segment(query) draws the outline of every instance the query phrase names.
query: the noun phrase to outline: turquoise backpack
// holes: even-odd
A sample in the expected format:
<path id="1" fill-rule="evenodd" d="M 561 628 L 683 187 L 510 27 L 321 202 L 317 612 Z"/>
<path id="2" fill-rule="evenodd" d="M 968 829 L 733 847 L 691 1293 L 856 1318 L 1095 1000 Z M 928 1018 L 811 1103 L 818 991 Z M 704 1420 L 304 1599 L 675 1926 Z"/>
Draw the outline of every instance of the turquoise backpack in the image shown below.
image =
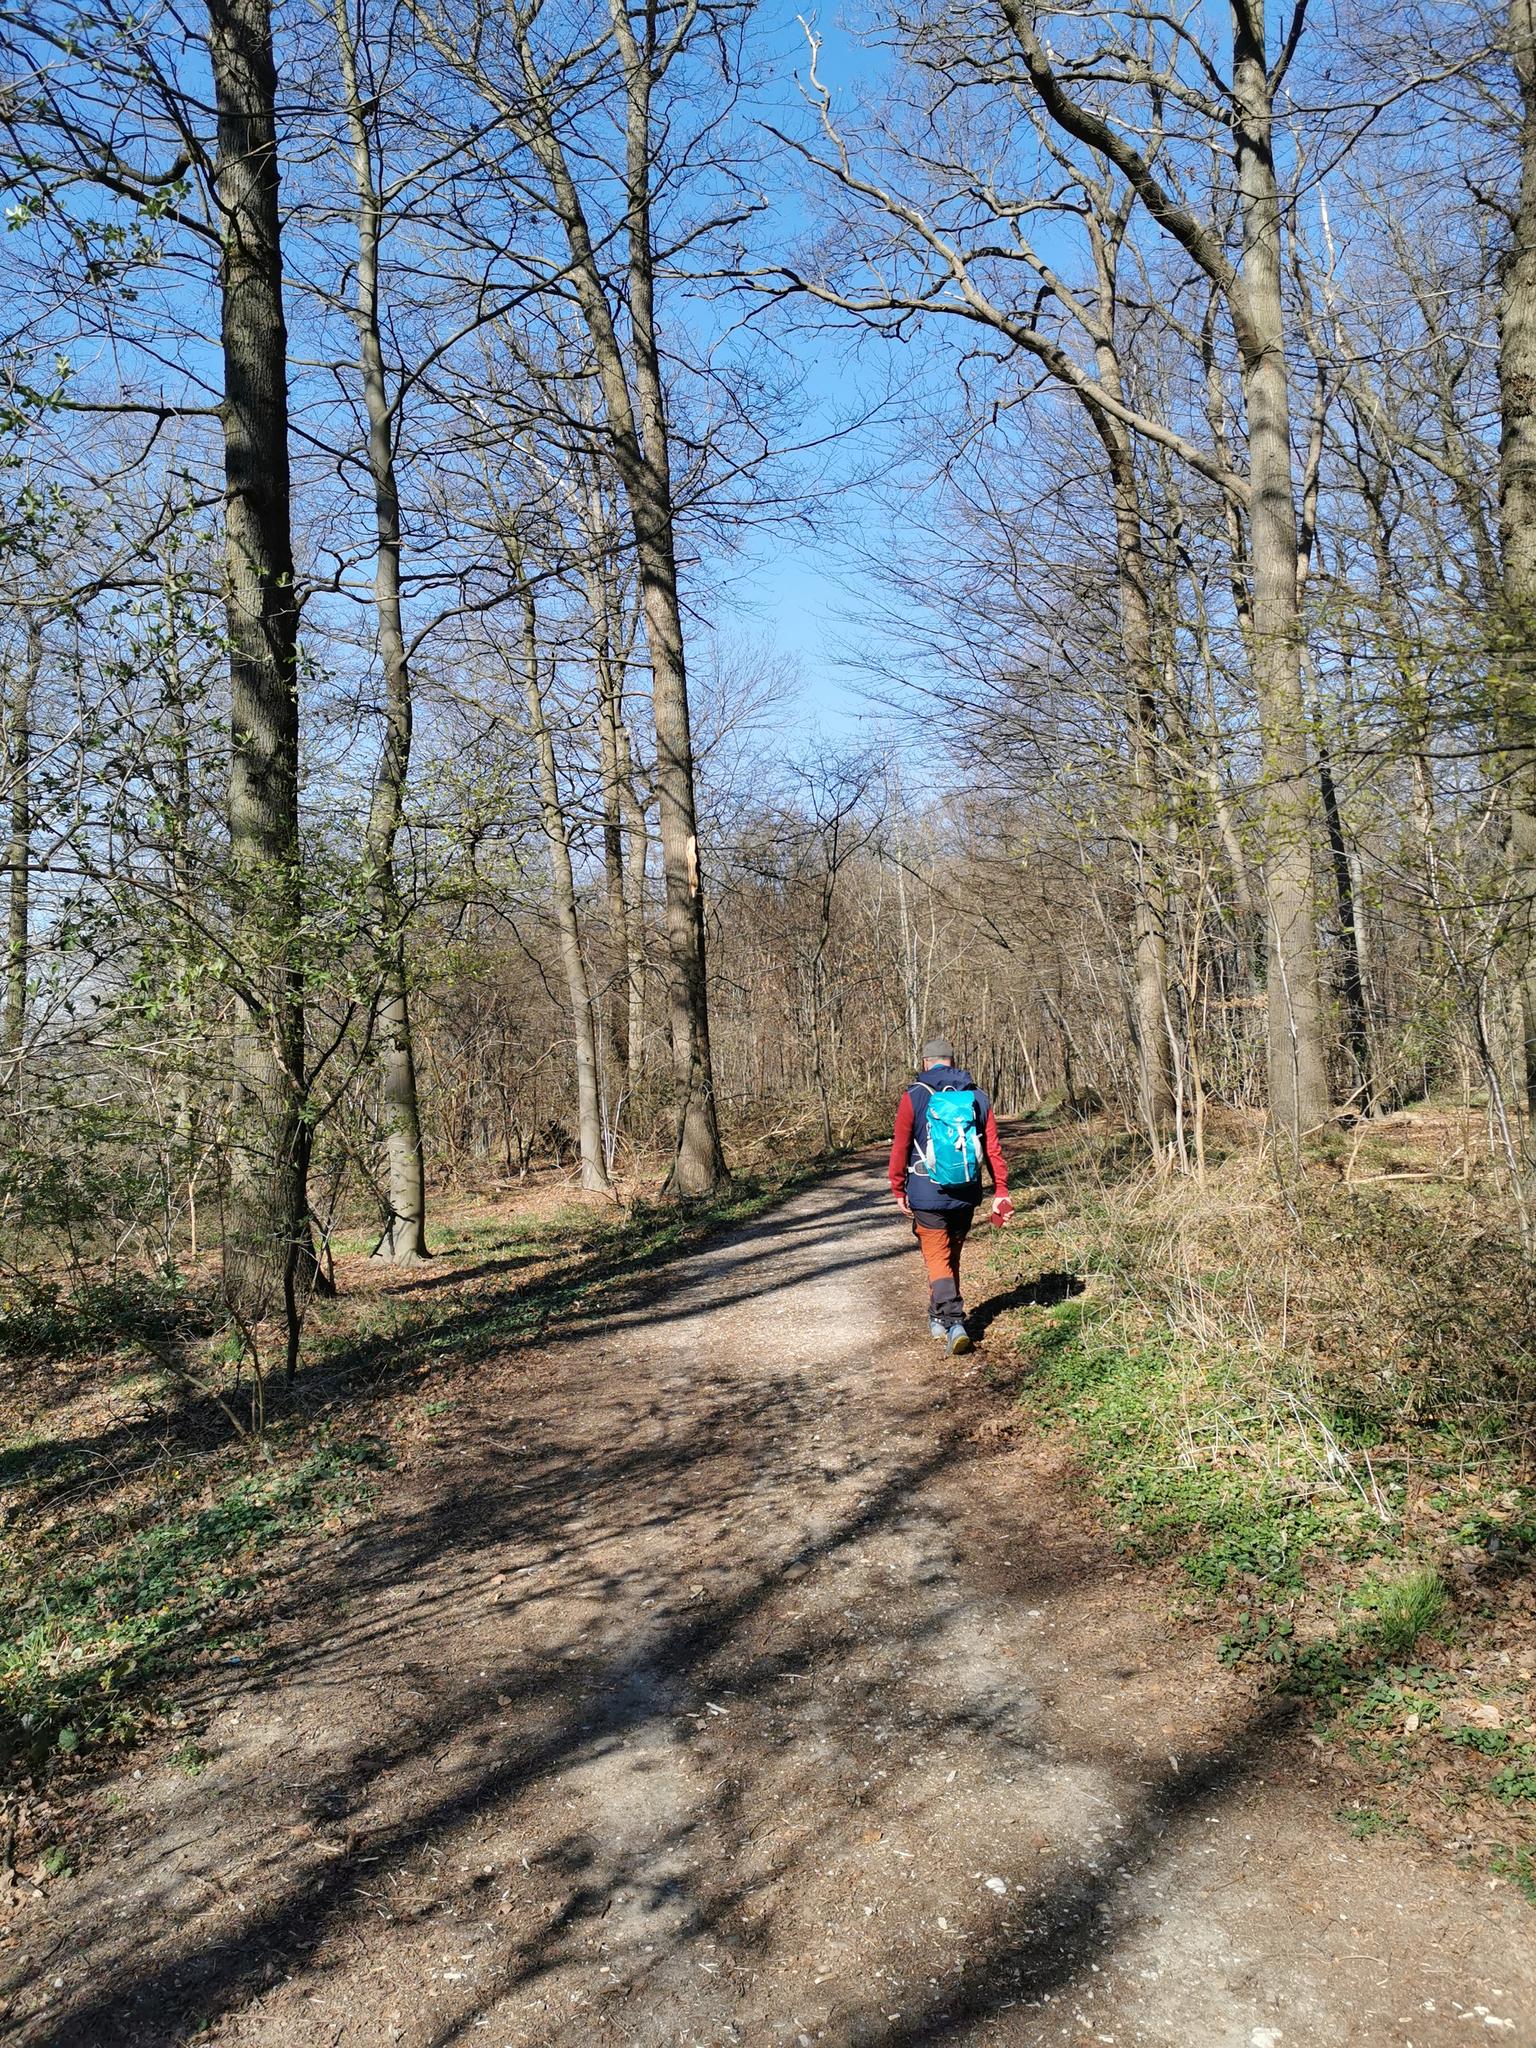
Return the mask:
<path id="1" fill-rule="evenodd" d="M 977 1123 L 977 1096 L 970 1089 L 931 1090 L 927 1113 L 927 1144 L 917 1155 L 929 1180 L 938 1187 L 955 1192 L 979 1183 L 981 1167 L 981 1138 Z"/>

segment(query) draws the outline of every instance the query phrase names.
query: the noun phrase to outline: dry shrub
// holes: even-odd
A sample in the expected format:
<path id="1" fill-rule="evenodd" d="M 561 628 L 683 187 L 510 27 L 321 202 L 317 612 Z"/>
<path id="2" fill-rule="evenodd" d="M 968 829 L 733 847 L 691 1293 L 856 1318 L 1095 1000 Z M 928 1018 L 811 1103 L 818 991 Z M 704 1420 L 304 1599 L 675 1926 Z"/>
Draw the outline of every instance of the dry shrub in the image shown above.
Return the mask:
<path id="1" fill-rule="evenodd" d="M 1255 1364 L 1285 1365 L 1284 1383 L 1312 1385 L 1342 1427 L 1357 1422 L 1373 1434 L 1443 1426 L 1457 1437 L 1494 1440 L 1529 1461 L 1536 1380 L 1536 1270 L 1520 1251 L 1515 1218 L 1501 1205 L 1495 1184 L 1439 1174 L 1445 1131 L 1431 1119 L 1388 1119 L 1371 1135 L 1374 1151 L 1395 1161 L 1384 1175 L 1353 1139 L 1350 1165 L 1368 1169 L 1358 1181 L 1327 1153 L 1282 1179 L 1257 1127 L 1233 1119 L 1223 1123 L 1204 1182 L 1159 1173 L 1120 1136 L 1089 1129 L 1058 1154 L 1043 1177 L 1058 1193 L 1075 1246 L 1121 1297 L 1129 1318 L 1170 1330 L 1200 1352 L 1246 1353 Z"/>

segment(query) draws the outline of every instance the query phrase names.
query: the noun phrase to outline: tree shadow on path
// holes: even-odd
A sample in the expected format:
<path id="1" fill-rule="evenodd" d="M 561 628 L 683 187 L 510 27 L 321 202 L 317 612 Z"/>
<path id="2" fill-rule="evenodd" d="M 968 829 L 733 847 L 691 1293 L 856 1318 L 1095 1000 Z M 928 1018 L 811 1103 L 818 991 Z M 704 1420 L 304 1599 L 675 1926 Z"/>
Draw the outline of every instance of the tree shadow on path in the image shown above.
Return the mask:
<path id="1" fill-rule="evenodd" d="M 969 1567 L 957 1524 L 976 1483 L 967 1433 L 938 1423 L 926 1379 L 871 1336 L 808 1367 L 785 1355 L 780 1309 L 715 1325 L 717 1352 L 678 1342 L 670 1317 L 645 1354 L 633 1335 L 592 1311 L 602 1344 L 561 1348 L 545 1381 L 505 1375 L 464 1408 L 421 1484 L 338 1552 L 320 1552 L 286 1590 L 299 1615 L 296 1636 L 219 1704 L 225 1755 L 146 1813 L 150 1831 L 60 1900 L 68 1967 L 38 1953 L 9 1986 L 18 2048 L 179 2048 L 192 2037 L 261 2044 L 385 2042 L 392 2001 L 405 2010 L 407 2047 L 731 2038 L 772 2044 L 795 2035 L 749 2018 L 805 1991 L 803 1915 L 851 1914 L 855 1932 L 821 2039 L 837 2048 L 923 2048 L 1002 2021 L 1017 2042 L 1043 2039 L 1019 2008 L 1095 1977 L 1141 1920 L 1140 1888 L 1189 1831 L 1265 1768 L 1284 1722 L 1236 1697 L 1187 1703 L 1201 1753 L 1156 1767 L 1124 1734 L 1125 1703 L 1111 1698 L 1071 1748 L 1047 1738 L 1035 1691 L 1061 1681 L 1036 1618 L 1049 1607 L 1076 1661 L 1100 1585 L 1098 1558 L 1016 1515 L 1002 1592 Z M 1010 1808 L 1051 1817 L 1049 1836 L 1002 1898 L 979 1897 L 964 1950 L 919 1915 L 888 1937 L 850 1901 L 845 1875 L 870 1869 L 881 1829 L 944 1829 L 954 1797 L 937 1756 L 951 1747 L 983 1784 L 974 1847 Z M 853 1272 L 892 1259 L 892 1286 L 862 1283 L 855 1322 L 893 1307 L 904 1244 L 885 1203 L 849 1179 L 806 1199 L 772 1231 L 785 1263 L 741 1286 L 762 1230 L 752 1224 L 660 1282 L 695 1298 L 700 1317 L 781 1290 L 792 1330 L 808 1288 L 835 1302 Z M 623 1966 L 628 2003 L 576 2006 L 569 1991 L 598 1984 L 600 1954 Z M 437 1973 L 427 1951 L 475 1948 L 475 1972 Z M 506 1876 L 528 1908 L 498 1920 L 489 1897 Z M 882 1960 L 909 1987 L 897 2000 L 870 1981 Z M 611 1336 L 640 1355 L 616 1371 Z M 964 1829 L 945 1852 L 972 1865 Z M 1075 1826 L 1091 1790 L 1095 1827 Z"/>

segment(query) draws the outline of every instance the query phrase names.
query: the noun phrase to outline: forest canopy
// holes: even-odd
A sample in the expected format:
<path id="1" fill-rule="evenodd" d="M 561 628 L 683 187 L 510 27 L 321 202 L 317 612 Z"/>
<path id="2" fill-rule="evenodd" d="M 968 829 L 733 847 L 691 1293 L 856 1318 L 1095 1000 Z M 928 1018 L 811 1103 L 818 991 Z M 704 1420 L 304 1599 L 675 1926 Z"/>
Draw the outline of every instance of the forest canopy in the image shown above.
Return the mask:
<path id="1" fill-rule="evenodd" d="M 1161 1172 L 1199 1177 L 1212 1114 L 1249 1118 L 1283 1167 L 1331 1127 L 1449 1090 L 1477 1117 L 1481 1159 L 1528 1254 L 1536 1246 L 1533 607 L 1536 596 L 1536 41 L 1531 8 L 1193 8 L 871 4 L 835 30 L 743 4 L 456 0 L 209 0 L 208 6 L 6 5 L 0 633 L 7 924 L 0 1010 L 5 1258 L 19 1300 L 217 1262 L 222 1305 L 239 1331 L 281 1321 L 290 1372 L 338 1218 L 368 1217 L 381 1258 L 429 1255 L 433 1190 L 504 1185 L 551 1161 L 590 1189 L 712 1195 L 739 1158 L 827 1151 L 873 1132 L 930 1031 L 953 1035 L 1007 1113 L 1054 1098 L 1120 1119 Z"/>

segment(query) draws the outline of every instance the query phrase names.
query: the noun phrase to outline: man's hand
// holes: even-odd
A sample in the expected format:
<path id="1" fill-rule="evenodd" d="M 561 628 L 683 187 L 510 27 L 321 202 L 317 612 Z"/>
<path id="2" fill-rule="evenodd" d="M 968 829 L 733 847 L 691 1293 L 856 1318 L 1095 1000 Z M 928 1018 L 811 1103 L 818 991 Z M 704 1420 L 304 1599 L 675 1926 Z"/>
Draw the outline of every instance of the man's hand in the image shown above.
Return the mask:
<path id="1" fill-rule="evenodd" d="M 912 1213 L 909 1201 L 904 1192 L 896 1195 L 897 1206 L 902 1213 L 910 1218 Z"/>
<path id="2" fill-rule="evenodd" d="M 999 1194 L 994 1197 L 991 1212 L 991 1220 L 994 1225 L 1003 1226 L 1010 1222 L 1014 1214 L 1014 1205 L 1007 1194 Z"/>

